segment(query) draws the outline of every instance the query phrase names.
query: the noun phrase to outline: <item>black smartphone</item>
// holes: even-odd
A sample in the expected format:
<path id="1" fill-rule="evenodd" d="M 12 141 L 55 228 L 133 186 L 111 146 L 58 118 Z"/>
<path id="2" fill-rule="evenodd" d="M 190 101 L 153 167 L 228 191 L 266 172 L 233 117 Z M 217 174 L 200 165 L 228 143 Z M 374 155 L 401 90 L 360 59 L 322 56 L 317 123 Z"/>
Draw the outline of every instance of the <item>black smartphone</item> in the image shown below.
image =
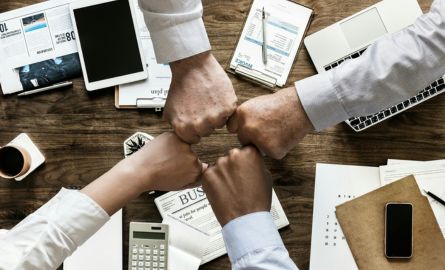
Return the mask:
<path id="1" fill-rule="evenodd" d="M 413 205 L 410 203 L 387 203 L 385 211 L 385 254 L 387 258 L 407 259 L 412 257 L 413 253 Z"/>

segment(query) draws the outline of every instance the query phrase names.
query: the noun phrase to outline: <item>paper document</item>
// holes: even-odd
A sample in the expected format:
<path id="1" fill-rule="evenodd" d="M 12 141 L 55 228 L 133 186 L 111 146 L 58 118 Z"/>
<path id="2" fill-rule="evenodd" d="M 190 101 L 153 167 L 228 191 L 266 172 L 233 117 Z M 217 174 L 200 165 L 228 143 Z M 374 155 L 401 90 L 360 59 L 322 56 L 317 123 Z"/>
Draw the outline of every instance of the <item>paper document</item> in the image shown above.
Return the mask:
<path id="1" fill-rule="evenodd" d="M 2 229 L 0 229 L 0 241 L 8 232 L 8 230 Z"/>
<path id="2" fill-rule="evenodd" d="M 75 38 L 74 31 L 69 11 L 69 4 L 75 0 L 53 0 L 0 14 L 0 80 L 4 94 L 10 94 L 21 91 L 44 87 L 58 83 L 80 75 L 81 69 Z"/>
<path id="3" fill-rule="evenodd" d="M 367 167 L 336 165 L 321 164 L 317 164 L 316 171 L 312 233 L 310 265 L 310 270 L 322 270 L 329 269 L 331 270 L 358 269 L 335 215 L 335 207 L 345 202 L 367 193 L 380 187 L 379 170 L 377 167 Z"/>
<path id="4" fill-rule="evenodd" d="M 201 264 L 206 263 L 227 253 L 226 251 L 222 233 L 222 229 L 217 220 L 202 188 L 202 187 L 176 192 L 170 192 L 155 199 L 155 203 L 163 218 L 165 218 L 169 215 L 183 221 L 197 229 L 205 232 L 210 235 L 210 242 L 203 256 Z M 290 224 L 279 201 L 274 191 L 273 193 L 271 212 L 276 225 L 280 229 Z"/>
<path id="5" fill-rule="evenodd" d="M 117 101 L 117 105 L 123 108 L 128 107 L 151 108 L 159 108 L 164 107 L 168 94 L 172 77 L 172 73 L 168 64 L 158 64 L 156 60 L 155 54 L 150 34 L 144 20 L 144 16 L 138 4 L 138 0 L 131 0 L 135 10 L 136 18 L 139 29 L 139 33 L 142 41 L 142 45 L 146 62 L 148 66 L 148 79 L 142 81 L 121 85 L 119 87 L 119 96 Z"/>
<path id="6" fill-rule="evenodd" d="M 423 195 L 427 196 L 439 225 L 445 238 L 445 207 L 425 194 L 423 190 L 430 191 L 442 198 L 445 198 L 445 160 L 433 161 L 429 162 L 413 163 L 394 165 L 380 166 L 380 177 L 382 186 L 393 182 L 410 175 L 414 175 Z"/>
<path id="7" fill-rule="evenodd" d="M 230 64 L 231 69 L 236 70 L 238 66 L 241 66 L 273 79 L 276 85 L 281 86 L 285 85 L 306 29 L 309 23 L 312 14 L 312 10 L 287 0 L 254 0 L 236 49 Z M 266 13 L 266 26 L 267 64 L 265 65 L 262 58 L 263 32 L 263 27 L 262 14 L 263 6 Z"/>
<path id="8" fill-rule="evenodd" d="M 99 269 L 116 270 L 122 270 L 123 261 L 122 254 L 122 209 L 112 216 L 110 220 L 97 232 L 81 246 L 69 257 L 65 261 L 63 267 L 64 270 L 95 270 Z"/>
<path id="9" fill-rule="evenodd" d="M 210 236 L 207 234 L 193 227 L 186 223 L 168 215 L 163 221 L 163 224 L 169 224 L 169 251 L 168 270 L 198 270 L 205 251 L 210 242 Z"/>

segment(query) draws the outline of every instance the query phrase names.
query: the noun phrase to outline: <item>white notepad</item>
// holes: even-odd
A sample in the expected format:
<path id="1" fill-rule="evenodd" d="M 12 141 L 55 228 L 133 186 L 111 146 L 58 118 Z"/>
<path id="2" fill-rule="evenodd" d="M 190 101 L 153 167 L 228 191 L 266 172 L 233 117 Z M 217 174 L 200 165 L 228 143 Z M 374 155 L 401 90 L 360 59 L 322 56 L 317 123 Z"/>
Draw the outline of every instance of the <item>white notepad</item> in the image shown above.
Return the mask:
<path id="1" fill-rule="evenodd" d="M 349 247 L 338 222 L 336 218 L 335 211 L 336 206 L 350 200 L 376 189 L 380 187 L 379 168 L 374 167 L 349 166 L 343 165 L 317 164 L 316 173 L 313 216 L 310 266 L 310 270 L 354 270 L 358 269 Z"/>
<path id="2" fill-rule="evenodd" d="M 122 270 L 123 261 L 122 263 L 122 249 L 123 244 L 122 241 L 122 209 L 112 216 L 110 220 L 97 232 L 80 247 L 68 258 L 64 261 L 63 270 L 96 270 L 100 269 L 115 270 Z"/>
<path id="3" fill-rule="evenodd" d="M 229 67 L 230 71 L 269 87 L 283 87 L 286 83 L 303 38 L 312 16 L 313 10 L 291 1 L 285 0 L 254 0 L 247 18 Z M 262 12 L 263 6 L 266 13 L 266 22 L 267 66 L 263 62 L 262 54 L 263 34 L 263 29 Z"/>

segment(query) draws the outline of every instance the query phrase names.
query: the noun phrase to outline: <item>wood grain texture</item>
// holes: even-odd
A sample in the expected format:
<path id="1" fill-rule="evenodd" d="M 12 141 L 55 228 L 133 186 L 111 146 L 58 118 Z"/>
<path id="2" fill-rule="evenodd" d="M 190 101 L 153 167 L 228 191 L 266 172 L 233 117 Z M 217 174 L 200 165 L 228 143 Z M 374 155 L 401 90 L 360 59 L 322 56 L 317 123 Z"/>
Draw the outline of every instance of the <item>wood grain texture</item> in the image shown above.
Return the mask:
<path id="1" fill-rule="evenodd" d="M 0 145 L 6 144 L 21 132 L 27 132 L 47 157 L 46 163 L 23 182 L 0 181 L 0 227 L 10 228 L 47 201 L 63 186 L 84 186 L 103 173 L 123 157 L 122 141 L 136 131 L 143 131 L 156 135 L 170 129 L 161 119 L 160 115 L 147 111 L 119 111 L 114 108 L 114 95 L 112 89 L 90 94 L 85 91 L 83 80 L 75 79 L 73 88 L 25 98 L 0 96 Z M 309 134 L 283 161 L 265 160 L 272 173 L 277 194 L 291 223 L 290 227 L 280 231 L 292 258 L 301 269 L 309 269 L 312 214 L 315 170 L 315 162 L 377 166 L 386 163 L 387 158 L 426 160 L 443 159 L 445 146 L 445 110 L 441 105 L 445 103 L 445 96 L 441 95 L 362 133 L 357 134 L 342 124 L 322 132 Z M 224 67 L 228 65 L 251 0 L 204 0 L 204 18 L 215 55 Z M 303 0 L 299 2 L 315 9 L 315 16 L 309 30 L 309 34 L 319 30 L 376 2 L 376 0 Z M 124 269 L 127 269 L 128 223 L 133 220 L 159 222 L 161 218 L 150 195 L 144 195 L 124 208 Z M 204 161 L 211 163 L 232 148 L 239 146 L 236 137 L 223 130 L 218 130 L 215 134 L 194 147 Z M 316 74 L 306 50 L 302 47 L 288 83 Z M 270 92 L 231 75 L 239 99 L 243 101 Z M 38 2 L 38 0 L 1 0 L 0 13 Z M 225 256 L 202 266 L 204 270 L 230 269 L 229 259 Z M 432 0 L 420 0 L 423 10 L 427 12 Z"/>

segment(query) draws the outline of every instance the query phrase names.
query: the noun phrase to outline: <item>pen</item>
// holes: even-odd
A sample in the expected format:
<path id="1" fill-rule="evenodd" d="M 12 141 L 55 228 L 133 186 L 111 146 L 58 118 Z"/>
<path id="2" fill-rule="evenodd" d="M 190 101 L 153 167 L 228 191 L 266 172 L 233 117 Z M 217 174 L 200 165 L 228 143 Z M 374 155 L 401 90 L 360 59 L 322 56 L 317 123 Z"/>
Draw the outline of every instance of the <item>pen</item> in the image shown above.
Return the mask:
<path id="1" fill-rule="evenodd" d="M 434 194 L 428 191 L 423 190 L 425 191 L 424 192 L 432 198 L 440 203 L 445 206 L 445 201 L 440 198 Z"/>
<path id="2" fill-rule="evenodd" d="M 266 13 L 264 8 L 263 6 L 262 13 L 262 23 L 263 37 L 262 52 L 262 56 L 264 65 L 267 65 L 267 41 L 266 24 Z"/>
<path id="3" fill-rule="evenodd" d="M 31 95 L 35 94 L 52 90 L 68 86 L 70 86 L 74 83 L 70 82 L 64 82 L 56 84 L 50 86 L 39 89 L 28 91 L 18 94 L 19 97 Z"/>

